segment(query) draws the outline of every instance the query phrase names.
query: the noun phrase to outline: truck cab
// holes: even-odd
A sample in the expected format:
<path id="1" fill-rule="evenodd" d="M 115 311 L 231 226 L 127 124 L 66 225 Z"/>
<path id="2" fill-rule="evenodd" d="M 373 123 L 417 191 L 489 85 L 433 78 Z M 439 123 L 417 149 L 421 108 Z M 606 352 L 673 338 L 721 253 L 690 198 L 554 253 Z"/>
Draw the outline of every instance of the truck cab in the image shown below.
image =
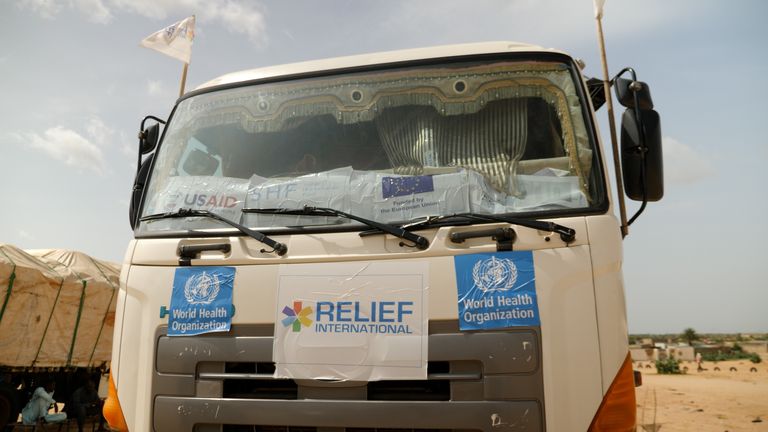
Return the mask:
<path id="1" fill-rule="evenodd" d="M 118 299 L 107 417 L 113 427 L 135 431 L 333 431 L 414 430 L 537 431 L 634 430 L 635 407 L 622 274 L 622 235 L 607 181 L 606 166 L 587 85 L 577 63 L 565 53 L 525 44 L 499 42 L 407 50 L 323 60 L 231 73 L 204 84 L 178 100 L 158 140 L 159 125 L 145 129 L 130 217 L 135 234 L 125 256 Z"/>

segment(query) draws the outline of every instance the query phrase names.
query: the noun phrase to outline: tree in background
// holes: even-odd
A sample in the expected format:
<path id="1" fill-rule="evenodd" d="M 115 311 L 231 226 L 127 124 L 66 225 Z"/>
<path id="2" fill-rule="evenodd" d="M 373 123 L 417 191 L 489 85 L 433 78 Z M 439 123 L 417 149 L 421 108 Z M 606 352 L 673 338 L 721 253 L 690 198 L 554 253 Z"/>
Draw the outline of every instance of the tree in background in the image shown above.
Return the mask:
<path id="1" fill-rule="evenodd" d="M 689 346 L 693 346 L 693 341 L 698 340 L 699 336 L 693 328 L 686 328 L 683 333 L 682 336 L 687 342 Z"/>
<path id="2" fill-rule="evenodd" d="M 658 374 L 683 374 L 684 372 L 679 368 L 680 361 L 671 357 L 666 359 L 658 360 L 655 361 L 656 368 Z"/>

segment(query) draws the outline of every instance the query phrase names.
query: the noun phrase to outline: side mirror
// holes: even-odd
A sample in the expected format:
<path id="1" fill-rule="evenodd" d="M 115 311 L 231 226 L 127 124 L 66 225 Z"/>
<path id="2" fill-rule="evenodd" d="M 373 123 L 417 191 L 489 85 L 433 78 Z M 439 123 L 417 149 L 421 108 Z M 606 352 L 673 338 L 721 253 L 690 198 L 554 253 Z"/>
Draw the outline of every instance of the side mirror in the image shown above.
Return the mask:
<path id="1" fill-rule="evenodd" d="M 624 188 L 627 195 L 630 199 L 637 201 L 659 201 L 663 196 L 663 168 L 662 145 L 659 113 L 651 109 L 643 109 L 629 108 L 623 113 L 621 127 L 621 156 Z"/>
<path id="2" fill-rule="evenodd" d="M 638 107 L 642 110 L 650 110 L 654 107 L 650 92 L 648 85 L 644 82 L 616 77 L 613 82 L 617 99 L 621 105 L 627 108 L 634 108 Z"/>
<path id="3" fill-rule="evenodd" d="M 152 163 L 154 156 L 153 152 L 157 146 L 160 134 L 160 124 L 165 124 L 165 121 L 153 116 L 147 116 L 141 121 L 140 131 L 138 135 L 139 141 L 139 147 L 137 160 L 136 173 L 129 206 L 129 220 L 132 230 L 136 227 L 140 210 L 141 199 L 144 193 L 144 189 L 149 173 L 149 169 Z M 145 123 L 149 118 L 157 122 L 145 128 Z M 147 157 L 142 159 L 142 155 L 151 154 Z"/>
<path id="4" fill-rule="evenodd" d="M 159 123 L 155 123 L 140 132 L 138 136 L 139 138 L 139 154 L 144 155 L 152 151 L 156 148 L 158 142 L 159 134 Z"/>

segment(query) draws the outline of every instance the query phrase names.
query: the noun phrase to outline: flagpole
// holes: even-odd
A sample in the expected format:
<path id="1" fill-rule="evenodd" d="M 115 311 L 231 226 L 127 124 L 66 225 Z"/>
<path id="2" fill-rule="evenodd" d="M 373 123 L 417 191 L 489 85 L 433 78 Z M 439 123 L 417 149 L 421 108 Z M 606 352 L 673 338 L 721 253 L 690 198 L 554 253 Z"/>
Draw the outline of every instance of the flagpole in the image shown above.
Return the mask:
<path id="1" fill-rule="evenodd" d="M 611 84 L 608 69 L 604 38 L 601 20 L 602 18 L 602 13 L 598 13 L 596 17 L 598 36 L 601 54 L 602 66 L 604 78 L 604 90 L 609 121 L 610 135 L 613 154 L 614 169 L 616 178 L 618 199 L 621 222 L 620 230 L 621 228 L 622 238 L 628 236 L 628 230 L 626 210 L 624 196 L 623 180 L 619 156 L 619 150 L 618 146 L 612 99 L 610 91 Z"/>
<path id="2" fill-rule="evenodd" d="M 184 93 L 189 63 L 184 63 L 181 79 L 179 97 L 182 97 Z"/>

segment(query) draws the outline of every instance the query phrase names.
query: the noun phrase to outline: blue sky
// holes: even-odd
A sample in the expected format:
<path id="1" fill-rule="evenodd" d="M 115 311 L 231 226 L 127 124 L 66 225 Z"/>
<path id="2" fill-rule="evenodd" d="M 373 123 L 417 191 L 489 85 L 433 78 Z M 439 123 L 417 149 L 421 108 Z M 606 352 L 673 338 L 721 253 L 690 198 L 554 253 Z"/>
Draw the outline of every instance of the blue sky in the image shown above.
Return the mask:
<path id="1" fill-rule="evenodd" d="M 0 200 L 0 241 L 26 248 L 70 248 L 118 262 L 131 235 L 126 212 L 135 168 L 136 135 L 141 118 L 148 113 L 166 118 L 176 98 L 182 63 L 137 45 L 142 38 L 193 13 L 197 15 L 197 30 L 188 79 L 188 90 L 226 72 L 262 66 L 375 51 L 489 40 L 513 40 L 561 49 L 587 62 L 586 74 L 601 75 L 592 6 L 589 0 L 362 1 L 114 0 L 19 0 L 0 3 Z M 633 2 L 606 0 L 604 23 L 611 72 L 631 65 L 650 86 L 656 106 L 661 115 L 665 157 L 666 197 L 650 206 L 625 239 L 625 276 L 630 332 L 677 332 L 690 325 L 700 332 L 768 332 L 768 257 L 763 242 L 767 237 L 768 135 L 764 131 L 767 118 L 768 30 L 763 21 L 768 15 L 768 2 L 757 0 L 735 2 L 682 0 Z M 604 112 L 600 112 L 604 140 L 609 135 Z"/>

